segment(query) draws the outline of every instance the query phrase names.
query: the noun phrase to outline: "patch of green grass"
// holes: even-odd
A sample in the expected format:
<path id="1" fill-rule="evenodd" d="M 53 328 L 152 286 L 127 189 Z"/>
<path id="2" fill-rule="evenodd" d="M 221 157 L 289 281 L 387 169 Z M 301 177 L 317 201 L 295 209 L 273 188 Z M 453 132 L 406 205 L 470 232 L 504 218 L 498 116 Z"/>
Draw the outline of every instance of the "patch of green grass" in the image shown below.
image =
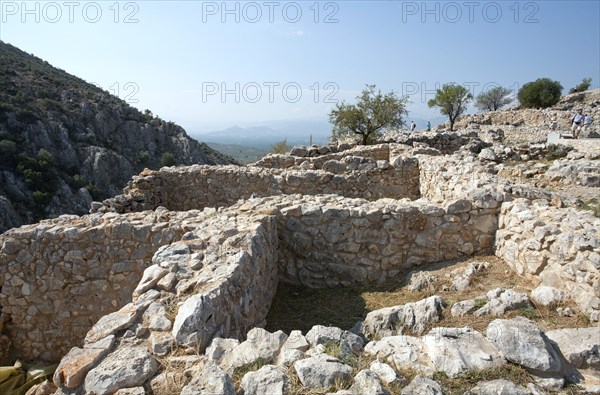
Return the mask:
<path id="1" fill-rule="evenodd" d="M 600 203 L 596 200 L 594 199 L 590 201 L 583 204 L 579 209 L 583 210 L 592 211 L 595 217 L 596 217 L 600 218 Z"/>
<path id="2" fill-rule="evenodd" d="M 232 375 L 232 379 L 236 388 L 240 388 L 242 379 L 247 373 L 259 370 L 261 368 L 266 365 L 272 364 L 274 362 L 270 359 L 260 358 L 255 361 L 234 369 L 234 371 Z"/>
<path id="3" fill-rule="evenodd" d="M 474 387 L 480 382 L 498 379 L 506 379 L 518 385 L 526 386 L 532 380 L 529 374 L 522 366 L 511 364 L 505 364 L 500 366 L 477 371 L 468 371 L 463 373 L 456 377 L 452 378 L 448 377 L 445 372 L 435 372 L 432 378 L 441 385 L 447 395 L 462 394 Z"/>
<path id="4" fill-rule="evenodd" d="M 485 299 L 481 298 L 482 299 L 477 299 L 475 300 L 475 304 L 474 309 L 479 309 L 488 303 L 489 302 Z"/>
<path id="5" fill-rule="evenodd" d="M 523 308 L 518 310 L 518 314 L 522 316 L 531 320 L 535 320 L 535 319 L 539 318 L 538 311 L 533 308 Z"/>

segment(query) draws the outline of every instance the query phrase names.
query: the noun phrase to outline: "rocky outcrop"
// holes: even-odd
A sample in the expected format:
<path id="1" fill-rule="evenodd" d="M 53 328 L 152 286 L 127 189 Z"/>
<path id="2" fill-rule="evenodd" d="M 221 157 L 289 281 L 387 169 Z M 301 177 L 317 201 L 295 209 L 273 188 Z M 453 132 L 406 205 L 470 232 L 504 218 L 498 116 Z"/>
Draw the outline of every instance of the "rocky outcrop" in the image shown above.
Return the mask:
<path id="1" fill-rule="evenodd" d="M 513 142 L 545 142 L 549 132 L 553 131 L 565 133 L 570 133 L 571 119 L 577 109 L 582 109 L 584 114 L 589 114 L 594 120 L 590 129 L 584 137 L 598 137 L 600 113 L 600 88 L 588 91 L 566 95 L 554 106 L 546 109 L 512 109 L 489 112 L 479 114 L 462 116 L 453 126 L 457 129 L 476 129 L 482 134 L 492 130 L 502 129 L 503 139 Z M 449 129 L 449 123 L 439 126 L 440 129 Z"/>
<path id="2" fill-rule="evenodd" d="M 190 138 L 180 126 L 153 116 L 150 112 L 143 114 L 124 101 L 95 86 L 51 66 L 47 63 L 0 41 L 2 85 L 0 96 L 0 187 L 3 197 L 11 201 L 14 211 L 0 201 L 0 232 L 41 218 L 63 214 L 85 214 L 91 202 L 118 194 L 133 175 L 138 173 L 146 167 L 157 168 L 162 165 L 181 164 L 231 164 L 231 159 Z"/>

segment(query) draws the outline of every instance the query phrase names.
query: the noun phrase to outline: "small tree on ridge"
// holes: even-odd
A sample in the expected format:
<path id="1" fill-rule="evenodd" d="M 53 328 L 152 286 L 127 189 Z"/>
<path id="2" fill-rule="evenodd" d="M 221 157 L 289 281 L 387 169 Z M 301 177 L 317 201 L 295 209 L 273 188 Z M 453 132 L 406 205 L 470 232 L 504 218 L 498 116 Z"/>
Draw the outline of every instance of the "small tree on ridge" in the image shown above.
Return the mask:
<path id="1" fill-rule="evenodd" d="M 477 98 L 475 104 L 477 108 L 483 111 L 487 110 L 490 111 L 495 111 L 511 102 L 513 98 L 507 97 L 511 94 L 511 90 L 500 86 L 498 86 L 480 94 Z"/>
<path id="2" fill-rule="evenodd" d="M 332 137 L 337 138 L 346 137 L 356 134 L 361 136 L 361 143 L 364 145 L 370 144 L 379 135 L 382 130 L 387 129 L 401 128 L 404 124 L 403 116 L 408 114 L 406 109 L 407 97 L 398 98 L 394 92 L 382 94 L 380 90 L 376 92 L 375 85 L 368 85 L 357 98 L 358 102 L 355 104 L 347 104 L 343 102 L 330 112 L 329 117 L 330 121 L 333 125 Z"/>
<path id="3" fill-rule="evenodd" d="M 444 84 L 441 89 L 438 89 L 434 98 L 428 101 L 428 105 L 430 108 L 439 106 L 441 115 L 446 115 L 449 117 L 450 125 L 450 130 L 453 131 L 454 123 L 462 113 L 463 114 L 466 109 L 467 105 L 472 99 L 472 94 L 463 86 L 452 83 L 450 84 Z"/>

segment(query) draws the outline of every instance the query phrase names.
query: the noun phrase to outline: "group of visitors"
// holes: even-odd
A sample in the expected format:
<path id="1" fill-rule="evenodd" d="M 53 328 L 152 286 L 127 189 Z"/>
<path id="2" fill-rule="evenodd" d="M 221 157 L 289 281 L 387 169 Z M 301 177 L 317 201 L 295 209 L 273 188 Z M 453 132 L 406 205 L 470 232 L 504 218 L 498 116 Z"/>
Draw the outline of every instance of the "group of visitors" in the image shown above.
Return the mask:
<path id="1" fill-rule="evenodd" d="M 416 123 L 415 125 L 414 121 L 411 121 L 410 129 L 411 133 L 413 131 L 415 131 L 416 127 Z M 428 121 L 427 124 L 427 130 L 428 132 L 431 131 L 431 122 Z"/>
<path id="2" fill-rule="evenodd" d="M 589 129 L 592 122 L 592 118 L 588 115 L 582 113 L 584 112 L 580 108 L 575 115 L 571 118 L 572 123 L 571 130 L 573 138 L 577 139 L 582 131 L 586 132 Z"/>

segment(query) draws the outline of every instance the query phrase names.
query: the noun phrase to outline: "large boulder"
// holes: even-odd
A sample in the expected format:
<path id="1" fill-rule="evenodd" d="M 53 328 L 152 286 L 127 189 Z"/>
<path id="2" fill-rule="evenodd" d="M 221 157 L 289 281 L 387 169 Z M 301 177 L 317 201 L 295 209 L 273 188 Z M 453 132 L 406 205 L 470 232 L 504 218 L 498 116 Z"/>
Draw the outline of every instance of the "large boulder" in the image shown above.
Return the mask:
<path id="1" fill-rule="evenodd" d="M 206 359 L 203 360 L 191 370 L 192 377 L 190 381 L 182 390 L 180 394 L 181 395 L 214 394 L 229 395 L 236 395 L 234 384 L 230 376 L 222 369 L 212 361 Z"/>
<path id="2" fill-rule="evenodd" d="M 542 285 L 531 291 L 531 299 L 537 304 L 545 306 L 553 307 L 564 301 L 568 299 L 568 295 L 565 291 L 549 286 Z"/>
<path id="3" fill-rule="evenodd" d="M 464 395 L 531 395 L 530 391 L 523 387 L 515 384 L 507 380 L 503 379 L 497 379 L 495 380 L 479 382 L 477 386 L 466 392 Z"/>
<path id="4" fill-rule="evenodd" d="M 499 288 L 494 290 L 489 291 L 487 295 L 489 302 L 474 312 L 474 315 L 479 316 L 487 315 L 498 316 L 503 315 L 506 311 L 532 307 L 527 295 L 515 291 L 511 289 L 505 290 Z"/>
<path id="5" fill-rule="evenodd" d="M 349 331 L 334 327 L 327 327 L 319 325 L 315 325 L 306 335 L 306 339 L 312 348 L 313 347 L 319 344 L 324 344 L 331 343 L 340 346 L 342 354 L 346 355 L 349 354 L 361 352 L 364 346 L 364 342 L 361 337 Z"/>
<path id="6" fill-rule="evenodd" d="M 248 332 L 246 340 L 234 348 L 222 358 L 220 365 L 228 371 L 230 371 L 247 364 L 253 363 L 260 360 L 272 362 L 275 362 L 280 351 L 288 336 L 282 331 L 271 333 L 261 328 L 253 328 Z"/>
<path id="7" fill-rule="evenodd" d="M 352 368 L 339 360 L 326 354 L 320 354 L 312 357 L 296 361 L 294 364 L 294 368 L 301 382 L 305 387 L 314 388 L 327 388 L 333 385 L 337 382 L 351 380 Z"/>
<path id="8" fill-rule="evenodd" d="M 409 384 L 401 390 L 401 395 L 443 395 L 445 394 L 441 386 L 436 382 L 428 378 L 417 375 L 413 379 Z"/>
<path id="9" fill-rule="evenodd" d="M 369 370 L 362 370 L 356 374 L 354 378 L 354 382 L 350 389 L 353 394 L 385 395 L 389 395 L 389 393 L 384 387 L 378 377 L 375 373 Z"/>
<path id="10" fill-rule="evenodd" d="M 556 352 L 547 340 L 546 336 L 542 333 L 535 323 L 523 317 L 518 317 L 509 320 L 499 319 L 492 321 L 487 328 L 487 338 L 502 354 L 509 361 L 518 364 L 535 371 L 548 372 L 559 372 L 561 369 L 561 362 Z"/>
<path id="11" fill-rule="evenodd" d="M 111 394 L 122 388 L 127 388 L 141 386 L 144 382 L 155 374 L 159 367 L 158 363 L 154 357 L 149 353 L 145 347 L 134 346 L 130 347 L 126 346 L 118 349 L 114 352 L 110 354 L 97 366 L 89 371 L 85 379 L 85 392 L 100 395 L 106 395 Z"/>
<path id="12" fill-rule="evenodd" d="M 577 368 L 587 368 L 600 369 L 600 329 L 597 327 L 590 327 L 588 328 L 567 328 L 554 330 L 546 332 L 546 337 L 556 344 L 562 354 L 569 363 Z"/>
<path id="13" fill-rule="evenodd" d="M 265 365 L 256 371 L 247 373 L 243 378 L 241 385 L 245 395 L 261 395 L 265 394 L 280 395 L 288 394 L 290 383 L 288 376 L 287 378 L 286 372 L 283 368 L 272 365 Z"/>
<path id="14" fill-rule="evenodd" d="M 498 366 L 504 363 L 502 356 L 482 334 L 470 328 L 467 327 L 463 328 L 435 328 L 422 338 L 428 355 L 431 360 L 436 371 L 443 371 L 450 377 L 454 377 L 466 371 L 481 370 Z"/>
<path id="15" fill-rule="evenodd" d="M 364 331 L 368 336 L 381 338 L 387 336 L 399 335 L 408 330 L 420 335 L 427 325 L 440 320 L 444 306 L 443 300 L 438 296 L 432 296 L 420 301 L 376 310 L 368 313 L 364 321 Z"/>

